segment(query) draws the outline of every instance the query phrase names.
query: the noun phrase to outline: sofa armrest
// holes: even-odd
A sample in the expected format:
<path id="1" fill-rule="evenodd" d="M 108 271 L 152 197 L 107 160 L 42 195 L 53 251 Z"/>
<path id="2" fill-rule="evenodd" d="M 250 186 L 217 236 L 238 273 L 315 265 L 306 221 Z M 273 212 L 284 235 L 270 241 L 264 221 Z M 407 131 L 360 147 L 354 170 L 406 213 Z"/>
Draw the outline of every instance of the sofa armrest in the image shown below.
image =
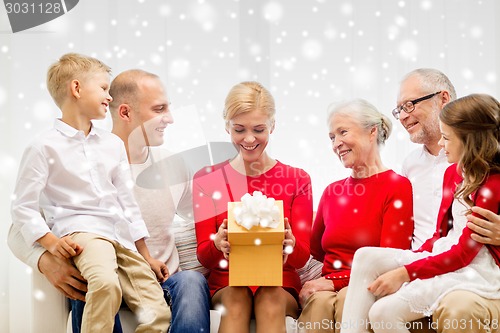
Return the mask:
<path id="1" fill-rule="evenodd" d="M 33 332 L 38 333 L 44 333 L 48 332 L 55 333 L 66 333 L 66 328 L 69 310 L 68 301 L 66 297 L 62 294 L 46 279 L 44 275 L 37 271 L 33 271 L 32 278 L 33 305 L 32 318 L 32 322 Z"/>

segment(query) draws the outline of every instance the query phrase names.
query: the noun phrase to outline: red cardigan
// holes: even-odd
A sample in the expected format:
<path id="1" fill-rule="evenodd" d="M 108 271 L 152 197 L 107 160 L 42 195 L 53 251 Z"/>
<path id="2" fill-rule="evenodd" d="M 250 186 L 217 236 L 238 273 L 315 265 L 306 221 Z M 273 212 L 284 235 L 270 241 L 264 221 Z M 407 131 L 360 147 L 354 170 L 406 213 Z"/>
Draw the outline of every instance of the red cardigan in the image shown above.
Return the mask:
<path id="1" fill-rule="evenodd" d="M 472 230 L 466 227 L 459 239 L 458 243 L 452 246 L 448 251 L 419 260 L 405 266 L 409 274 L 411 280 L 431 278 L 437 275 L 455 271 L 468 265 L 475 257 L 483 245 L 474 241 L 470 237 Z M 451 204 L 454 198 L 453 195 L 456 189 L 456 185 L 461 182 L 462 178 L 458 175 L 456 163 L 447 169 L 444 180 L 443 189 L 443 198 L 439 214 L 438 227 L 433 237 L 424 243 L 418 251 L 431 251 L 435 240 L 446 235 L 452 222 L 451 209 Z M 486 180 L 479 190 L 473 195 L 474 205 L 490 210 L 498 214 L 500 209 L 500 174 L 492 174 Z M 494 258 L 496 263 L 500 265 L 500 248 L 488 245 L 488 249 Z"/>
<path id="2" fill-rule="evenodd" d="M 393 170 L 389 170 L 361 180 L 350 177 L 330 184 L 325 190 L 321 198 L 313 227 L 311 241 L 311 252 L 314 258 L 324 263 L 322 275 L 327 278 L 333 280 L 334 286 L 337 291 L 348 285 L 353 257 L 357 249 L 367 246 L 409 249 L 411 242 L 414 225 L 413 220 L 413 212 L 412 189 L 410 181 L 406 178 L 397 174 Z"/>
<path id="3" fill-rule="evenodd" d="M 208 282 L 212 296 L 218 289 L 228 286 L 228 268 L 221 268 L 219 264 L 224 258 L 222 252 L 217 250 L 210 236 L 216 233 L 220 225 L 227 216 L 227 203 L 231 201 L 239 201 L 244 194 L 259 190 L 264 194 L 277 200 L 283 200 L 284 216 L 288 218 L 293 233 L 296 239 L 296 243 L 293 253 L 289 255 L 286 263 L 283 267 L 283 287 L 292 292 L 296 298 L 301 288 L 300 279 L 296 271 L 307 263 L 310 253 L 309 242 L 312 219 L 312 193 L 310 177 L 304 170 L 292 167 L 279 162 L 272 168 L 265 173 L 256 177 L 245 176 L 235 171 L 227 161 L 213 166 L 204 168 L 195 174 L 193 182 L 193 204 L 197 242 L 197 255 L 201 264 L 210 270 Z"/>

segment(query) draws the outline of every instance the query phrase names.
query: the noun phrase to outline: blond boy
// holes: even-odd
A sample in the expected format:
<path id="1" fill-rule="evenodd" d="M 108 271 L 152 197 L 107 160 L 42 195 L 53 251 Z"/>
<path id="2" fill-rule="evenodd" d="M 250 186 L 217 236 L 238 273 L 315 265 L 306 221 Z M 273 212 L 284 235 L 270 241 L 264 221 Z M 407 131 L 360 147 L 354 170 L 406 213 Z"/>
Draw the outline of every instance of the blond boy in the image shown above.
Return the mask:
<path id="1" fill-rule="evenodd" d="M 151 257 L 143 239 L 149 236 L 131 189 L 132 184 L 127 156 L 122 140 L 111 133 L 95 128 L 90 120 L 104 118 L 112 98 L 109 94 L 110 78 L 110 68 L 97 59 L 77 54 L 66 54 L 49 68 L 47 76 L 47 87 L 56 104 L 62 110 L 62 117 L 56 120 L 53 129 L 42 135 L 26 149 L 22 159 L 12 204 L 13 223 L 19 225 L 22 235 L 28 245 L 39 244 L 55 256 L 72 260 L 88 283 L 88 289 L 82 327 L 82 332 L 112 332 L 115 316 L 123 298 L 132 311 L 138 316 L 139 322 L 136 332 L 167 332 L 170 319 L 170 312 L 157 279 L 164 281 L 166 269 L 165 264 Z"/>

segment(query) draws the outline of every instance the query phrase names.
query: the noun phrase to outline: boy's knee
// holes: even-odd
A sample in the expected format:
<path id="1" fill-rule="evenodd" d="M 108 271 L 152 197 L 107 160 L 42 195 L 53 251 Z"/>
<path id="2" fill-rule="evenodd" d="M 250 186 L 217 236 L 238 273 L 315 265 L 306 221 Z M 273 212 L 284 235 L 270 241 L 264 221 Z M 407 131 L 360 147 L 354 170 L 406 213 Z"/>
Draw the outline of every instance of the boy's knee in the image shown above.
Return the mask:
<path id="1" fill-rule="evenodd" d="M 107 298 L 112 297 L 117 298 L 121 301 L 122 293 L 121 287 L 117 276 L 114 274 L 98 274 L 88 279 L 89 289 L 95 291 L 93 292 L 101 294 Z"/>

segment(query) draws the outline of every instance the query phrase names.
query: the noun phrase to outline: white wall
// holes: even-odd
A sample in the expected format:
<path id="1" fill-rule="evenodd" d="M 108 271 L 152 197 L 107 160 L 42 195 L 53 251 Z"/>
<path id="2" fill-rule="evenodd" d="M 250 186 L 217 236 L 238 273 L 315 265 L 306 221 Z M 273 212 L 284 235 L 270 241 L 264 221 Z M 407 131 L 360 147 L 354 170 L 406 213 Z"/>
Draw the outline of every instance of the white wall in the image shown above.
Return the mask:
<path id="1" fill-rule="evenodd" d="M 56 20 L 24 32 L 12 34 L 3 5 L 0 10 L 0 219 L 0 332 L 30 332 L 30 324 L 25 315 L 34 293 L 29 289 L 30 271 L 10 255 L 5 239 L 10 221 L 9 206 L 19 160 L 23 149 L 36 133 L 51 126 L 58 112 L 45 89 L 45 74 L 48 66 L 63 53 L 73 51 L 96 56 L 112 66 L 114 74 L 134 66 L 158 73 L 164 80 L 173 103 L 177 123 L 169 129 L 168 144 L 174 149 L 193 147 L 208 141 L 228 140 L 220 116 L 225 95 L 232 85 L 243 80 L 259 80 L 272 90 L 277 104 L 277 127 L 272 139 L 271 150 L 273 156 L 286 163 L 302 167 L 312 175 L 316 205 L 324 186 L 333 180 L 345 176 L 346 172 L 332 154 L 325 124 L 326 108 L 332 101 L 356 97 L 366 98 L 388 115 L 394 106 L 398 80 L 405 73 L 417 67 L 435 67 L 447 73 L 456 86 L 459 95 L 475 92 L 491 93 L 499 99 L 500 26 L 497 22 L 500 8 L 496 0 L 355 0 L 351 1 L 219 0 L 176 1 L 130 0 L 82 0 L 74 9 Z M 395 123 L 395 130 L 382 155 L 387 165 L 398 170 L 402 159 L 412 147 L 400 125 Z M 109 127 L 109 119 L 101 126 Z"/>

